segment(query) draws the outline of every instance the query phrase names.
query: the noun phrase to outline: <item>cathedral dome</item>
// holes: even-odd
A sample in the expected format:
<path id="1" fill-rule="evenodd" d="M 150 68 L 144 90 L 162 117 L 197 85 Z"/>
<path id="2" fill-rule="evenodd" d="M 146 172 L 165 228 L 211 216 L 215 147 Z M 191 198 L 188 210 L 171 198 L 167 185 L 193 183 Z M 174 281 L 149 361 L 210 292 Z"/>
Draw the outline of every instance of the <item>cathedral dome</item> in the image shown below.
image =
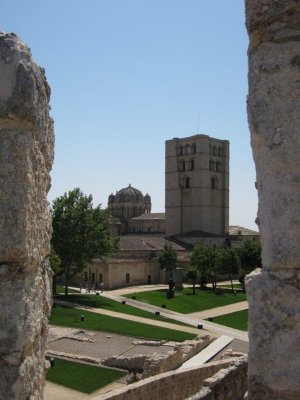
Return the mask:
<path id="1" fill-rule="evenodd" d="M 137 189 L 133 187 L 129 184 L 129 186 L 118 191 L 116 194 L 115 198 L 117 202 L 136 202 L 143 201 L 144 198 L 142 192 Z"/>

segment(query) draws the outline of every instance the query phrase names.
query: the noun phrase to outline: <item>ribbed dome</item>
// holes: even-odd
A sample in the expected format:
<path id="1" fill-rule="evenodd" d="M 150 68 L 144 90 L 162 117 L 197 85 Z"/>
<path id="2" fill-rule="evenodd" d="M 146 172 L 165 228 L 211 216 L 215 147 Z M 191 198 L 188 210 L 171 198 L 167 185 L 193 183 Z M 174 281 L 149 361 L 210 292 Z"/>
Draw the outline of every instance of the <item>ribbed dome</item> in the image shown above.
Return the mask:
<path id="1" fill-rule="evenodd" d="M 144 198 L 141 192 L 137 189 L 133 187 L 129 184 L 129 186 L 125 188 L 124 188 L 117 192 L 115 198 L 117 202 L 136 202 L 144 199 Z"/>

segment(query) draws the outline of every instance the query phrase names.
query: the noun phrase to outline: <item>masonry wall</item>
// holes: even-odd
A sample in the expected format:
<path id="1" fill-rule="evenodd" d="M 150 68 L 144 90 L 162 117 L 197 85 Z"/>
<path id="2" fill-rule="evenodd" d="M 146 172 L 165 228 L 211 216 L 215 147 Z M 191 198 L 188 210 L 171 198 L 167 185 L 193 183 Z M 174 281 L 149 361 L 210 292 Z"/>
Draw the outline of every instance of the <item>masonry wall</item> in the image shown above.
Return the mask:
<path id="1" fill-rule="evenodd" d="M 50 89 L 45 78 L 44 70 L 34 63 L 29 48 L 15 35 L 0 32 L 0 75 L 1 79 L 0 104 L 0 280 L 0 398 L 12 400 L 35 400 L 43 398 L 45 351 L 48 319 L 51 308 L 51 272 L 48 259 L 51 230 L 51 223 L 46 195 L 50 187 L 49 172 L 52 166 L 54 141 L 53 124 L 49 114 Z"/>
<path id="2" fill-rule="evenodd" d="M 218 400 L 241 400 L 240 392 L 246 393 L 246 361 L 239 362 L 238 366 L 232 369 L 231 375 L 233 373 L 237 384 L 229 390 L 226 380 L 230 378 L 230 373 L 224 373 L 213 381 L 204 382 L 223 368 L 227 368 L 236 363 L 230 359 L 216 362 L 203 365 L 199 367 L 189 368 L 182 371 L 175 371 L 166 373 L 151 377 L 121 389 L 115 390 L 103 395 L 95 397 L 95 400 L 137 400 L 141 399 L 146 400 L 160 399 L 169 400 L 184 400 L 193 395 L 202 396 L 195 399 Z M 211 397 L 204 397 L 200 390 L 203 389 L 205 396 L 209 395 Z M 219 394 L 223 397 L 214 397 L 214 393 Z M 225 398 L 226 393 L 231 395 L 231 397 Z M 238 369 L 239 373 L 235 370 Z"/>
<path id="3" fill-rule="evenodd" d="M 262 271 L 256 271 L 246 278 L 247 295 L 249 303 L 249 387 L 248 396 L 249 400 L 289 400 L 300 399 L 300 344 L 299 340 L 300 324 L 300 220 L 299 216 L 300 192 L 300 107 L 300 2 L 293 0 L 278 1 L 270 0 L 246 0 L 247 27 L 250 39 L 249 50 L 249 75 L 248 117 L 251 134 L 251 140 L 256 168 L 259 205 L 257 221 L 260 229 L 262 248 Z"/>
<path id="4" fill-rule="evenodd" d="M 174 139 L 166 141 L 165 160 L 165 196 L 166 218 L 166 235 L 169 236 L 197 230 L 223 236 L 228 232 L 229 204 L 229 141 L 212 138 L 206 135 L 196 135 L 182 139 Z"/>

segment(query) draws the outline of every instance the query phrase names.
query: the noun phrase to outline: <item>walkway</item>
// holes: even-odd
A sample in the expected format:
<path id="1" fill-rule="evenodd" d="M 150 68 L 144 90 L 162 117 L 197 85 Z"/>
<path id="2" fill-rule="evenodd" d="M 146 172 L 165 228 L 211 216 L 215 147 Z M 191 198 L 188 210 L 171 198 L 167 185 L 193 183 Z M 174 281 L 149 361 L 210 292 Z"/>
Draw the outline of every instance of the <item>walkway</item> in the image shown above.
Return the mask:
<path id="1" fill-rule="evenodd" d="M 245 342 L 248 342 L 248 333 L 243 331 L 221 325 L 208 321 L 207 321 L 200 317 L 194 315 L 177 313 L 177 312 L 165 309 L 145 303 L 140 302 L 136 300 L 125 298 L 119 295 L 114 294 L 114 291 L 107 292 L 101 293 L 101 296 L 117 301 L 122 301 L 126 300 L 126 304 L 151 312 L 160 312 L 161 316 L 188 324 L 197 328 L 200 326 L 204 329 L 209 331 L 211 335 L 218 336 L 223 335 L 230 336 Z M 223 315 L 228 313 L 245 309 L 245 302 L 241 302 L 240 309 L 238 306 L 240 303 L 235 303 L 234 308 L 230 305 L 222 307 L 218 307 L 223 309 Z M 151 322 L 147 322 L 155 325 L 157 321 Z M 181 330 L 181 325 L 178 329 L 178 324 L 176 330 Z M 137 287 L 134 291 L 137 292 Z M 192 314 L 198 314 L 197 312 Z"/>
<path id="2" fill-rule="evenodd" d="M 233 337 L 244 342 L 248 342 L 248 333 L 230 328 L 204 320 L 204 318 L 213 317 L 249 308 L 247 302 L 243 302 L 199 312 L 184 315 L 173 311 L 164 309 L 134 300 L 122 297 L 122 295 L 136 293 L 142 291 L 157 290 L 169 287 L 166 285 L 147 285 L 120 289 L 108 292 L 101 293 L 100 296 L 106 297 L 120 302 L 126 300 L 126 304 L 154 313 L 158 311 L 164 317 L 189 324 L 191 327 L 155 320 L 150 320 L 145 318 L 97 308 L 78 306 L 80 309 L 128 320 L 131 320 L 148 324 L 152 326 L 159 326 L 197 334 L 201 333 L 199 326 L 203 326 L 203 329 L 208 330 L 210 335 L 214 337 L 219 337 L 223 335 L 229 336 L 228 341 Z M 50 400 L 91 400 L 96 396 L 107 391 L 123 386 L 125 384 L 120 380 L 113 383 L 89 395 L 83 394 L 53 383 L 47 381 L 45 389 L 45 399 Z M 190 362 L 198 363 L 203 362 L 200 355 Z M 212 359 L 213 355 L 210 353 L 207 357 Z"/>

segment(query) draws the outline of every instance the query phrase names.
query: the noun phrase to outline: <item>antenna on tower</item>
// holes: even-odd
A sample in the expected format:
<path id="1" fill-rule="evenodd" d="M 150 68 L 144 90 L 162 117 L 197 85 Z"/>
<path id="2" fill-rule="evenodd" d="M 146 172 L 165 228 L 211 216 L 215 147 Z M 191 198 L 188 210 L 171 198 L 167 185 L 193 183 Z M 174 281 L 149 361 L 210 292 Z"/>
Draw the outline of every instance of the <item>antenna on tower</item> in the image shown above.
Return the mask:
<path id="1" fill-rule="evenodd" d="M 199 113 L 198 111 L 197 124 L 197 134 L 199 134 Z"/>

